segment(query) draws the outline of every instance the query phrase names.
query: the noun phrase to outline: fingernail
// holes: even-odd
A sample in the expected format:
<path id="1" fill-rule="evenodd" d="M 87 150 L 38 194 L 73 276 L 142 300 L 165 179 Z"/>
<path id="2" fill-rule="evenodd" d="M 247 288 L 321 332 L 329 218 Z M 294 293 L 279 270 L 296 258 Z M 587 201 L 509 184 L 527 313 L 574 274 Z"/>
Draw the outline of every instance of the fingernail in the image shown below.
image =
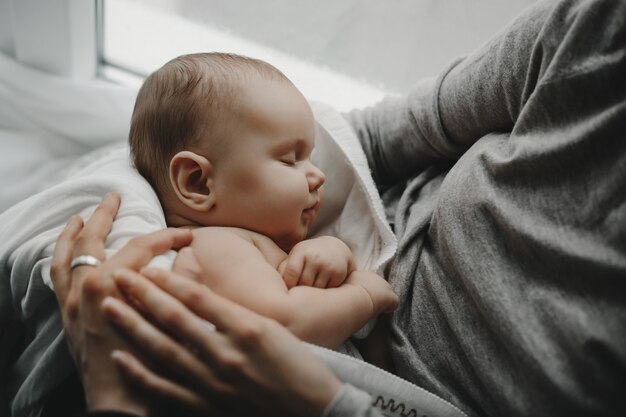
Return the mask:
<path id="1" fill-rule="evenodd" d="M 149 279 L 153 277 L 156 271 L 154 267 L 146 266 L 140 270 L 141 275 L 142 275 Z"/>
<path id="2" fill-rule="evenodd" d="M 125 355 L 122 351 L 118 350 L 113 350 L 110 355 L 111 359 L 117 362 L 125 363 L 126 357 L 125 359 Z"/>
<path id="3" fill-rule="evenodd" d="M 115 302 L 112 297 L 108 296 L 102 300 L 101 305 L 105 310 L 115 309 L 115 305 L 114 304 Z"/>
<path id="4" fill-rule="evenodd" d="M 67 225 L 73 227 L 78 225 L 79 219 L 81 219 L 79 215 L 72 215 L 68 221 Z"/>
<path id="5" fill-rule="evenodd" d="M 192 233 L 191 229 L 177 228 L 172 228 L 173 233 L 178 234 L 176 235 L 184 236 L 191 235 Z"/>
<path id="6" fill-rule="evenodd" d="M 121 287 L 125 288 L 129 287 L 131 283 L 133 278 L 129 275 L 127 271 L 123 269 L 118 269 L 120 270 L 115 270 L 112 275 L 116 283 L 117 284 Z"/>
<path id="7" fill-rule="evenodd" d="M 115 300 L 112 297 L 106 296 L 101 303 L 101 307 L 103 311 L 108 317 L 114 321 L 119 320 L 121 316 L 121 312 L 119 310 Z"/>

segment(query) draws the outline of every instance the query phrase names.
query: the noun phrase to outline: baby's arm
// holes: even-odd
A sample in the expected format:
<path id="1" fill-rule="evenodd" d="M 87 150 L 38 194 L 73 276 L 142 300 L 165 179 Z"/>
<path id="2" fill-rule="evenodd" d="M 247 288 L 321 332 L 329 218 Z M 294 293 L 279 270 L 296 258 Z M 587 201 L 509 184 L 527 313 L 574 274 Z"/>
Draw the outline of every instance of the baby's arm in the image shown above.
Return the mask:
<path id="1" fill-rule="evenodd" d="M 397 298 L 385 280 L 373 273 L 365 271 L 355 271 L 341 287 L 325 289 L 301 286 L 288 289 L 277 270 L 247 236 L 236 229 L 214 227 L 195 230 L 192 248 L 202 272 L 202 282 L 216 292 L 258 313 L 277 320 L 300 338 L 311 343 L 334 348 L 367 323 L 373 316 L 384 311 L 391 311 L 397 304 Z M 271 241 L 265 237 L 264 245 Z"/>
<path id="2" fill-rule="evenodd" d="M 384 279 L 371 271 L 353 271 L 340 287 L 322 289 L 314 287 L 299 286 L 289 289 L 289 303 L 294 315 L 287 327 L 295 334 L 302 339 L 319 345 L 334 348 L 340 344 L 363 327 L 369 320 L 380 313 L 392 312 L 398 306 L 398 298 Z"/>
<path id="3" fill-rule="evenodd" d="M 343 241 L 331 236 L 323 236 L 302 241 L 295 245 L 290 252 L 287 258 L 280 263 L 278 270 L 289 289 L 298 285 L 310 286 L 320 288 L 331 288 L 340 286 L 352 272 L 356 270 L 351 250 Z"/>

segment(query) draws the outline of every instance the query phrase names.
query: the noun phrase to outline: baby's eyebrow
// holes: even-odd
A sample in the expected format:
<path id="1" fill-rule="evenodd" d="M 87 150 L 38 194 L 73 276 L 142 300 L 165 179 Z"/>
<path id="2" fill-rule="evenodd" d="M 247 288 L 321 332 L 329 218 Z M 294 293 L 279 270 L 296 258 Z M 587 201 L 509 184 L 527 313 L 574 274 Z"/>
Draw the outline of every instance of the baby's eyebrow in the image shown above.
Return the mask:
<path id="1" fill-rule="evenodd" d="M 293 149 L 299 152 L 304 151 L 312 147 L 309 141 L 303 138 L 291 138 L 293 139 L 288 139 L 280 142 L 276 147 L 279 152 L 284 151 L 289 151 Z"/>

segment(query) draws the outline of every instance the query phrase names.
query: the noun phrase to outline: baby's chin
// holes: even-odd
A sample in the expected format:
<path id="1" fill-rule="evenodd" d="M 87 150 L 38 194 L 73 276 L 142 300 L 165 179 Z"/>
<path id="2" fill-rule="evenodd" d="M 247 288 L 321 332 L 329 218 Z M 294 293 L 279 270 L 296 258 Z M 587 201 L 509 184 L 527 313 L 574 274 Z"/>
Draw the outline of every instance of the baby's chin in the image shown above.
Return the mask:
<path id="1" fill-rule="evenodd" d="M 274 242 L 284 251 L 288 254 L 292 248 L 297 244 L 307 238 L 308 226 L 304 232 L 295 234 L 288 236 L 283 236 L 279 238 L 273 238 Z"/>

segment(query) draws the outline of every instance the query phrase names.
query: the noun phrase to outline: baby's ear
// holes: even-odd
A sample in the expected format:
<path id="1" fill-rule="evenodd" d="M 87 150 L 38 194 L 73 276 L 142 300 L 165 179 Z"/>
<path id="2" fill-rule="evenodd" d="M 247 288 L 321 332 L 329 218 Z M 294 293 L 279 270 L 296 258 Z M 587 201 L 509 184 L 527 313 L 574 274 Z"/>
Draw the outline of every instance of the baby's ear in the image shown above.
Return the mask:
<path id="1" fill-rule="evenodd" d="M 171 184 L 177 196 L 182 203 L 195 211 L 206 212 L 214 205 L 213 199 L 214 195 L 211 191 L 211 186 L 212 172 L 213 168 L 211 163 L 206 157 L 190 151 L 181 151 L 171 159 L 169 169 L 169 176 Z"/>

